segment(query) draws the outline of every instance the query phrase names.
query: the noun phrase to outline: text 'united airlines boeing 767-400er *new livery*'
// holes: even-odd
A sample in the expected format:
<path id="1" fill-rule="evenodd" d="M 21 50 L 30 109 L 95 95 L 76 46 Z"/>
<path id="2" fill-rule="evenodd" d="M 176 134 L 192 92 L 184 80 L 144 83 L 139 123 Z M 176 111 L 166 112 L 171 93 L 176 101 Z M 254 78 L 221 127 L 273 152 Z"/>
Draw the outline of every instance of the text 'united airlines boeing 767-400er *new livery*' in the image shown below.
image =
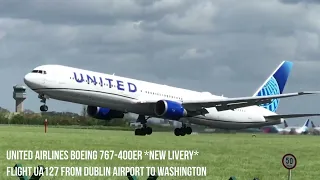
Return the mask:
<path id="1" fill-rule="evenodd" d="M 38 66 L 24 77 L 24 81 L 27 86 L 37 93 L 43 104 L 40 108 L 41 111 L 47 111 L 46 99 L 52 98 L 53 99 L 87 105 L 87 113 L 92 117 L 104 120 L 110 120 L 116 118 L 122 118 L 128 113 L 134 113 L 139 115 L 136 121 L 142 124 L 143 127 L 135 130 L 135 135 L 150 135 L 152 132 L 152 128 L 147 126 L 147 120 L 151 117 L 168 119 L 182 122 L 182 127 L 174 130 L 175 136 L 182 136 L 193 133 L 189 123 L 224 129 L 240 129 L 260 127 L 270 125 L 281 124 L 284 118 L 290 118 L 310 116 L 320 116 L 320 114 L 291 114 L 279 115 L 275 113 L 278 108 L 280 98 L 285 98 L 309 94 L 319 94 L 319 91 L 308 91 L 282 94 L 293 64 L 291 61 L 283 61 L 279 66 L 262 85 L 253 96 L 245 97 L 230 98 L 213 95 L 208 92 L 200 92 L 153 83 L 112 75 L 59 65 L 46 65 Z"/>

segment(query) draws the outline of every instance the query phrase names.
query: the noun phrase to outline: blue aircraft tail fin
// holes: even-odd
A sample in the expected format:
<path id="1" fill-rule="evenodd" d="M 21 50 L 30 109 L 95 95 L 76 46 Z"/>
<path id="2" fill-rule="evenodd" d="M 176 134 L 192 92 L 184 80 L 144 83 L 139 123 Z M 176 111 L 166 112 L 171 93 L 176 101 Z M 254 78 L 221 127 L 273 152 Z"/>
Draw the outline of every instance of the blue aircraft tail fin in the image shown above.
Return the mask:
<path id="1" fill-rule="evenodd" d="M 260 96 L 277 95 L 282 94 L 287 81 L 291 70 L 293 65 L 293 63 L 289 61 L 283 61 L 270 76 L 262 85 L 256 92 L 253 96 Z M 272 112 L 276 112 L 278 108 L 279 103 L 280 99 L 273 99 L 271 103 L 260 105 L 260 106 L 265 108 Z"/>
<path id="2" fill-rule="evenodd" d="M 309 127 L 309 124 L 310 120 L 308 118 L 304 124 L 304 127 Z"/>
<path id="3" fill-rule="evenodd" d="M 316 127 L 313 122 L 314 121 L 311 121 L 312 127 L 313 128 L 315 128 Z"/>
<path id="4" fill-rule="evenodd" d="M 289 126 L 288 125 L 285 119 L 284 122 L 284 126 L 285 128 Z"/>

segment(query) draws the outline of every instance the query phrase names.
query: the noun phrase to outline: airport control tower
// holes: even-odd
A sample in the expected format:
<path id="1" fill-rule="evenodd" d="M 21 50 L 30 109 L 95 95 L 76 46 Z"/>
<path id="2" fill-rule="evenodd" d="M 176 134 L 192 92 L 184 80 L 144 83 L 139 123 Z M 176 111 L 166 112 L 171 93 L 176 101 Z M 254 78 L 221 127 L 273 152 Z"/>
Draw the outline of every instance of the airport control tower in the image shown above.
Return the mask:
<path id="1" fill-rule="evenodd" d="M 20 113 L 24 111 L 23 106 L 23 102 L 26 98 L 26 87 L 21 85 L 17 85 L 12 88 L 14 89 L 13 96 L 14 100 L 15 98 L 16 104 L 16 109 L 15 111 Z"/>

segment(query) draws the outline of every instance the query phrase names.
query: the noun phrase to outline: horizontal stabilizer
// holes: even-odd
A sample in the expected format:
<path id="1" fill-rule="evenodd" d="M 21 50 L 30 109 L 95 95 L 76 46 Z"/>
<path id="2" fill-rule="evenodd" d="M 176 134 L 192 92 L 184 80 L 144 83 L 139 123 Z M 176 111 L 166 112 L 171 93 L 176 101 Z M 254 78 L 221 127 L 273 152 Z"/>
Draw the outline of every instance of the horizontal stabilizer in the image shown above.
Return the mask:
<path id="1" fill-rule="evenodd" d="M 320 116 L 320 114 L 286 114 L 284 115 L 276 115 L 264 116 L 268 121 L 268 119 L 271 120 L 277 120 L 281 118 L 292 118 L 305 117 L 316 116 Z"/>

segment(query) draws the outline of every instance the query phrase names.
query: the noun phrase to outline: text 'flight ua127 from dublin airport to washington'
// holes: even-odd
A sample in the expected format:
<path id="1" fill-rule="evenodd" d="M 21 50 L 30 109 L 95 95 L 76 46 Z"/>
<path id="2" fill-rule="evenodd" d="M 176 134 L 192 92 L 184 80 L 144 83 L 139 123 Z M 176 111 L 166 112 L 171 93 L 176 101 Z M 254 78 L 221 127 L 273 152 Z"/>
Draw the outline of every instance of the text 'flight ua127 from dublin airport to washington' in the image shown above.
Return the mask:
<path id="1" fill-rule="evenodd" d="M 260 127 L 270 125 L 281 124 L 285 118 L 290 118 L 310 116 L 319 116 L 320 114 L 290 114 L 280 115 L 276 114 L 278 107 L 280 98 L 285 98 L 309 94 L 317 94 L 320 92 L 308 91 L 283 94 L 283 91 L 293 64 L 291 61 L 283 61 L 257 91 L 253 96 L 230 98 L 213 95 L 208 92 L 200 92 L 128 78 L 112 75 L 59 65 L 45 65 L 39 66 L 24 76 L 24 81 L 27 86 L 37 93 L 43 104 L 40 108 L 41 111 L 47 111 L 46 99 L 50 98 L 58 100 L 87 105 L 87 113 L 91 116 L 98 119 L 107 120 L 115 118 L 122 118 L 128 113 L 138 114 L 137 122 L 140 122 L 143 126 L 135 131 L 135 135 L 150 135 L 152 132 L 152 128 L 147 126 L 146 121 L 151 117 L 167 119 L 182 122 L 182 127 L 174 130 L 175 136 L 182 136 L 192 134 L 192 128 L 186 125 L 189 123 L 224 129 L 239 129 Z"/>

